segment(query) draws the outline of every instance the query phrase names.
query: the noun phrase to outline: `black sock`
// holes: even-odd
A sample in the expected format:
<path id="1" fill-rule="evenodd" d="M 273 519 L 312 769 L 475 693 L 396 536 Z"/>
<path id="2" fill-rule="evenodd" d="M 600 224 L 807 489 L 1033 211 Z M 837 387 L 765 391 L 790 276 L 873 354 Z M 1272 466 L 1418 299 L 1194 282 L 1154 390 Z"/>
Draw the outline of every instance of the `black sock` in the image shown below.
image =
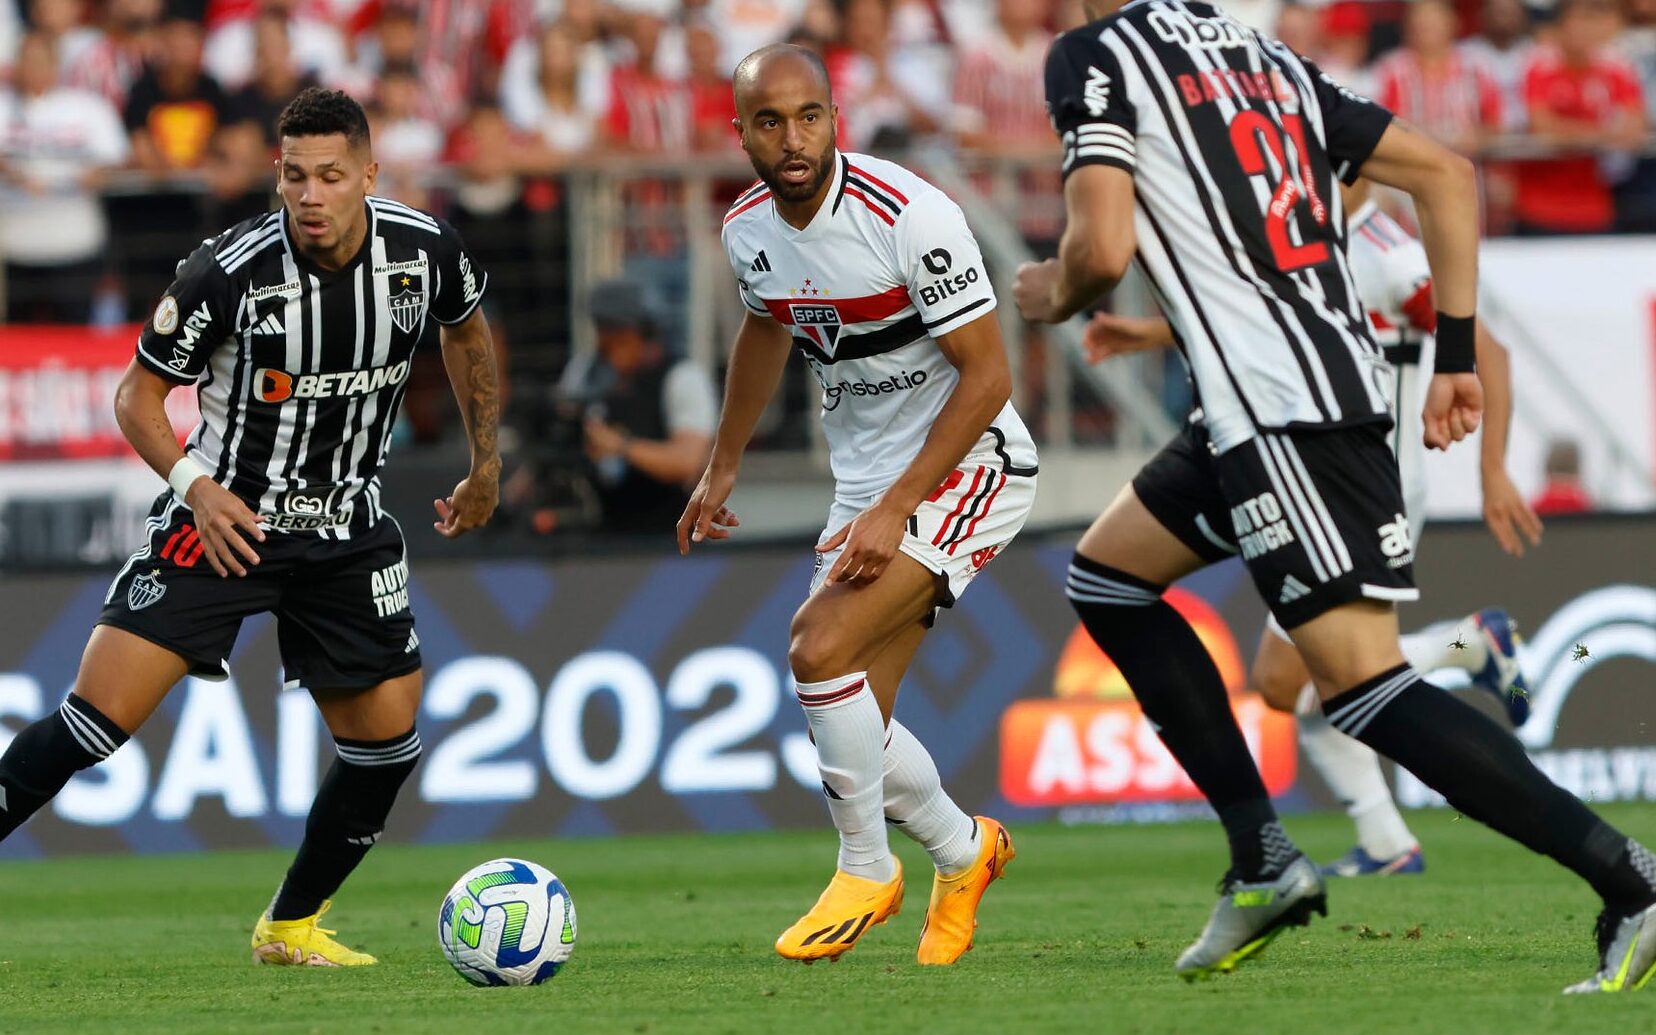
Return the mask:
<path id="1" fill-rule="evenodd" d="M 304 840 L 271 906 L 270 917 L 278 921 L 300 919 L 314 914 L 338 889 L 379 838 L 400 787 L 417 764 L 422 747 L 417 732 L 411 729 L 407 734 L 384 741 L 370 742 L 336 738 L 339 754 L 320 787 L 308 818 Z"/>
<path id="2" fill-rule="evenodd" d="M 1413 669 L 1405 664 L 1377 676 L 1322 705 L 1332 725 L 1402 765 L 1461 812 L 1537 852 L 1549 856 L 1581 876 L 1613 907 L 1641 906 L 1656 899 L 1656 860 L 1640 845 L 1607 824 L 1570 793 L 1554 784 L 1533 764 L 1515 737 L 1476 709 L 1423 681 Z"/>
<path id="3" fill-rule="evenodd" d="M 1116 664 L 1167 748 L 1216 810 L 1230 842 L 1233 871 L 1247 880 L 1276 874 L 1298 854 L 1282 830 L 1235 718 L 1219 671 L 1190 624 L 1161 598 L 1164 589 L 1076 554 L 1069 569 L 1067 596 L 1099 648 Z"/>
<path id="4" fill-rule="evenodd" d="M 59 792 L 75 774 L 105 759 L 129 739 L 127 733 L 83 699 L 71 693 L 57 710 L 18 733 L 0 759 L 0 842 Z"/>

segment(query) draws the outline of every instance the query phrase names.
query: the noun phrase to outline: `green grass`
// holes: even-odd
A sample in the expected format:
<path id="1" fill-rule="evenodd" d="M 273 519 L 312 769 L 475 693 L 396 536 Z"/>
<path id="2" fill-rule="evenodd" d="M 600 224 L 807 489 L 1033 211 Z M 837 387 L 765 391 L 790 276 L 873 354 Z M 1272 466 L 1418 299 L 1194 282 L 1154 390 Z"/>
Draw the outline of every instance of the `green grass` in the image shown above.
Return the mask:
<path id="1" fill-rule="evenodd" d="M 1171 962 L 1204 921 L 1222 864 L 1220 833 L 1212 823 L 1136 828 L 1015 828 L 1020 857 L 984 904 L 978 947 L 953 968 L 920 968 L 912 961 L 928 888 L 924 856 L 899 845 L 912 882 L 904 914 L 874 931 L 839 964 L 804 967 L 775 958 L 770 942 L 819 893 L 834 852 L 829 833 L 666 837 L 429 848 L 391 845 L 375 850 L 331 914 L 347 943 L 380 955 L 380 967 L 351 971 L 256 968 L 248 964 L 247 933 L 287 860 L 277 851 L 0 864 L 0 1032 L 439 1032 L 804 1033 L 1241 1032 L 1580 1033 L 1650 1031 L 1656 1024 L 1656 987 L 1640 995 L 1562 998 L 1560 988 L 1591 973 L 1594 899 L 1571 875 L 1466 821 L 1441 813 L 1412 816 L 1431 863 L 1425 877 L 1340 882 L 1331 889 L 1331 918 L 1283 935 L 1263 957 L 1233 975 L 1189 987 L 1172 975 Z M 574 961 L 555 981 L 538 989 L 472 989 L 449 970 L 434 945 L 435 909 L 449 882 L 476 861 L 517 853 L 553 867 L 573 889 L 582 925 Z M 1345 848 L 1350 832 L 1341 816 L 1297 817 L 1288 825 L 1307 850 L 1324 857 Z M 1656 807 L 1607 809 L 1629 833 L 1656 841 Z"/>

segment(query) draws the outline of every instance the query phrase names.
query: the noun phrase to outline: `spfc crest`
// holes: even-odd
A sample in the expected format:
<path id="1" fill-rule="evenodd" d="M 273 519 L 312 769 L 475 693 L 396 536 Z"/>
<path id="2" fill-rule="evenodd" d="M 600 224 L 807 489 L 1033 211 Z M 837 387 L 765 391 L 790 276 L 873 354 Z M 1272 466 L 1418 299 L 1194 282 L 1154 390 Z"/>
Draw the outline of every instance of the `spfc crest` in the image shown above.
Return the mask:
<path id="1" fill-rule="evenodd" d="M 166 586 L 159 581 L 159 569 L 153 569 L 148 573 L 139 575 L 132 580 L 127 596 L 129 610 L 134 611 L 142 610 L 158 601 L 166 591 Z"/>
<path id="2" fill-rule="evenodd" d="M 392 322 L 405 333 L 413 333 L 422 321 L 424 312 L 424 300 L 419 279 L 404 275 L 392 277 L 392 286 L 402 288 L 399 292 L 388 297 L 387 306 Z"/>
<path id="3" fill-rule="evenodd" d="M 789 308 L 793 322 L 825 355 L 829 360 L 833 358 L 842 324 L 837 308 L 830 304 L 818 303 L 792 302 Z"/>

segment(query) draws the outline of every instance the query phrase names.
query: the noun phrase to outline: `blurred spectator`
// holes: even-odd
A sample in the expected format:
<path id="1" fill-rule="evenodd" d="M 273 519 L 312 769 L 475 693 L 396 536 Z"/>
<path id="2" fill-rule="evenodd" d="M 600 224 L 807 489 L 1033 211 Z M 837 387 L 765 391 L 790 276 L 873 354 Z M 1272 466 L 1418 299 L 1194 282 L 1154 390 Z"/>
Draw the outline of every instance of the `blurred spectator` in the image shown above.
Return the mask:
<path id="1" fill-rule="evenodd" d="M 1543 517 L 1589 512 L 1594 509 L 1594 502 L 1581 481 L 1581 462 L 1579 446 L 1573 440 L 1561 439 L 1550 442 L 1544 463 L 1544 484 L 1540 492 L 1531 502 L 1531 507 L 1536 514 Z"/>
<path id="2" fill-rule="evenodd" d="M 85 24 L 87 11 L 85 0 L 30 0 L 28 5 L 29 21 L 32 31 L 43 33 L 54 46 L 59 74 L 77 63 L 88 48 L 95 46 L 101 37 L 101 32 Z"/>
<path id="3" fill-rule="evenodd" d="M 765 45 L 780 41 L 796 26 L 805 21 L 807 7 L 812 5 L 812 0 L 711 0 L 706 15 L 708 24 L 718 26 L 722 39 L 719 68 L 727 77 L 734 69 L 736 64 L 749 53 Z"/>
<path id="4" fill-rule="evenodd" d="M 442 128 L 419 113 L 421 86 L 418 70 L 410 63 L 388 65 L 382 69 L 374 101 L 368 109 L 374 157 L 379 166 L 375 193 L 421 208 L 429 208 L 422 177 L 441 161 L 445 140 Z"/>
<path id="5" fill-rule="evenodd" d="M 1503 129 L 1520 131 L 1525 125 L 1526 108 L 1523 91 L 1523 78 L 1533 45 L 1530 35 L 1530 13 L 1522 0 L 1486 0 L 1483 6 L 1478 34 L 1461 42 L 1460 49 L 1465 56 L 1478 64 L 1492 76 L 1500 92 Z"/>
<path id="6" fill-rule="evenodd" d="M 0 0 L 0 79 L 8 78 L 13 63 L 23 29 L 22 19 L 15 0 Z"/>
<path id="7" fill-rule="evenodd" d="M 902 46 L 893 37 L 892 3 L 888 0 L 848 0 L 843 10 L 841 45 L 829 49 L 827 62 L 840 115 L 841 147 L 871 150 L 902 148 L 915 138 L 936 132 L 948 123 L 948 78 L 938 76 L 928 56 L 916 46 Z"/>
<path id="8" fill-rule="evenodd" d="M 544 27 L 534 39 L 532 63 L 519 62 L 516 51 L 509 55 L 501 81 L 503 109 L 514 128 L 535 134 L 547 148 L 564 156 L 581 154 L 591 148 L 608 103 L 608 83 L 593 83 L 590 65 L 583 61 L 585 51 L 572 25 L 559 20 Z M 605 59 L 596 67 L 607 75 L 609 63 Z M 526 74 L 527 81 L 518 82 Z"/>
<path id="9" fill-rule="evenodd" d="M 590 478 L 599 501 L 604 530 L 667 536 L 688 502 L 690 488 L 705 466 L 717 420 L 717 396 L 709 373 L 691 360 L 673 356 L 663 340 L 654 305 L 642 283 L 620 278 L 598 284 L 591 291 L 589 310 L 597 332 L 597 355 L 578 357 L 566 367 L 559 394 L 578 405 Z"/>
<path id="10" fill-rule="evenodd" d="M 740 150 L 740 140 L 733 126 L 736 111 L 733 93 L 728 74 L 722 71 L 719 36 L 710 24 L 698 21 L 687 26 L 685 38 L 688 62 L 688 76 L 692 108 L 694 146 L 700 151 L 729 152 Z"/>
<path id="11" fill-rule="evenodd" d="M 292 59 L 299 69 L 322 82 L 335 82 L 347 69 L 345 40 L 324 0 L 258 0 L 253 7 L 215 25 L 206 39 L 203 62 L 208 71 L 228 90 L 238 90 L 248 82 L 254 68 L 259 20 L 265 17 L 276 17 L 287 23 Z"/>
<path id="12" fill-rule="evenodd" d="M 14 68 L 15 88 L 0 91 L 0 256 L 5 262 L 9 321 L 82 322 L 87 321 L 94 289 L 102 273 L 108 230 L 96 193 L 105 171 L 126 161 L 128 146 L 120 118 L 109 102 L 95 93 L 61 87 L 53 42 L 45 33 L 33 32 L 23 38 Z"/>
<path id="13" fill-rule="evenodd" d="M 1371 25 L 1368 4 L 1359 0 L 1336 0 L 1321 9 L 1320 44 L 1312 56 L 1322 70 L 1342 85 L 1360 94 L 1373 95 L 1373 82 L 1368 65 Z"/>
<path id="14" fill-rule="evenodd" d="M 235 121 L 235 114 L 221 85 L 202 68 L 202 28 L 191 19 L 171 16 L 159 27 L 155 54 L 131 90 L 124 113 L 125 123 L 131 137 L 133 159 L 139 168 L 158 174 L 179 170 L 212 170 L 219 129 Z"/>
<path id="15" fill-rule="evenodd" d="M 254 50 L 252 75 L 246 85 L 232 97 L 231 106 L 235 114 L 231 142 L 226 144 L 240 159 L 244 156 L 251 164 L 251 175 L 260 176 L 266 173 L 279 145 L 275 124 L 282 110 L 302 90 L 319 83 L 312 73 L 300 70 L 291 48 L 289 21 L 277 14 L 265 11 L 254 22 Z"/>
<path id="16" fill-rule="evenodd" d="M 650 153 L 682 153 L 689 149 L 691 118 L 689 89 L 682 80 L 664 78 L 657 72 L 657 50 L 667 23 L 659 13 L 640 7 L 625 17 L 626 37 L 631 46 L 631 54 L 612 68 L 606 133 L 608 146 L 627 151 Z"/>
<path id="17" fill-rule="evenodd" d="M 125 103 L 128 93 L 142 72 L 145 61 L 154 45 L 155 30 L 162 13 L 162 0 L 111 0 L 107 5 L 101 37 L 83 50 L 75 60 L 64 63 L 62 77 L 66 85 L 98 93 L 118 108 Z"/>
<path id="18" fill-rule="evenodd" d="M 422 86 L 419 109 L 421 115 L 446 129 L 455 125 L 463 118 L 466 97 L 453 70 L 442 63 L 425 59 L 420 43 L 420 13 L 418 5 L 408 0 L 394 0 L 381 7 L 372 23 L 372 31 L 356 44 L 356 60 L 344 69 L 333 84 L 359 98 L 373 98 L 381 70 L 392 65 L 412 66 L 419 70 Z"/>
<path id="19" fill-rule="evenodd" d="M 1463 55 L 1455 46 L 1459 20 L 1450 0 L 1416 0 L 1407 9 L 1404 25 L 1404 45 L 1379 59 L 1373 71 L 1376 101 L 1461 153 L 1476 153 L 1486 137 L 1498 133 L 1503 125 L 1499 85 L 1487 68 Z"/>
<path id="20" fill-rule="evenodd" d="M 1589 152 L 1637 148 L 1643 141 L 1646 130 L 1643 101 L 1633 69 L 1606 50 L 1620 26 L 1617 0 L 1561 0 L 1553 46 L 1536 48 L 1526 69 L 1524 89 L 1530 129 L 1535 137 L 1563 148 Z M 1594 153 L 1518 163 L 1517 232 L 1533 234 L 1605 232 L 1611 228 L 1615 210 L 1603 161 Z"/>
<path id="21" fill-rule="evenodd" d="M 1301 56 L 1318 61 L 1321 49 L 1321 12 L 1301 3 L 1289 3 L 1280 8 L 1273 26 L 1269 31 L 1281 42 Z"/>
<path id="22" fill-rule="evenodd" d="M 416 66 L 422 68 L 434 65 L 450 69 L 454 75 L 461 98 L 496 94 L 496 70 L 505 57 L 511 39 L 498 31 L 491 36 L 490 16 L 498 0 L 420 0 L 415 6 L 420 15 L 421 49 L 415 60 Z"/>
<path id="23" fill-rule="evenodd" d="M 954 77 L 955 130 L 960 147 L 988 153 L 1050 153 L 1055 145 L 1045 108 L 1044 65 L 1052 37 L 1044 28 L 1050 10 L 1050 0 L 997 0 L 995 22 L 976 42 L 963 49 Z"/>

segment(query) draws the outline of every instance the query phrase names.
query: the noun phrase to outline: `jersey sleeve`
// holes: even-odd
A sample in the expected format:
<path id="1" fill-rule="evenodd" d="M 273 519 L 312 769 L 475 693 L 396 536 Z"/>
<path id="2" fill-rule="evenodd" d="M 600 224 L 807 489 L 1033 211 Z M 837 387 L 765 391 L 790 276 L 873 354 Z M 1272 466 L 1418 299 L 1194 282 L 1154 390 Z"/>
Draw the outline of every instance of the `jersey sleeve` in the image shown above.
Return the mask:
<path id="1" fill-rule="evenodd" d="M 1086 34 L 1070 33 L 1057 38 L 1048 56 L 1044 75 L 1048 113 L 1064 147 L 1062 170 L 1065 175 L 1084 165 L 1110 165 L 1133 173 L 1136 166 L 1136 117 L 1126 94 L 1126 86 L 1120 64 L 1111 50 L 1097 38 L 1089 38 Z"/>
<path id="2" fill-rule="evenodd" d="M 994 310 L 997 302 L 978 245 L 959 207 L 941 191 L 920 194 L 904 210 L 895 229 L 897 275 L 902 279 L 928 333 L 934 337 L 942 336 Z"/>
<path id="3" fill-rule="evenodd" d="M 1393 113 L 1386 108 L 1340 85 L 1310 62 L 1306 61 L 1323 119 L 1326 150 L 1336 175 L 1347 185 L 1353 184 L 1359 177 L 1362 166 L 1366 162 L 1393 119 Z"/>
<path id="4" fill-rule="evenodd" d="M 429 306 L 429 314 L 442 325 L 455 325 L 467 319 L 478 305 L 487 286 L 487 274 L 473 262 L 458 232 L 445 221 L 439 220 L 439 240 L 432 252 L 436 273 L 434 294 Z"/>
<path id="5" fill-rule="evenodd" d="M 185 386 L 199 380 L 213 351 L 231 335 L 232 283 L 216 258 L 213 240 L 205 241 L 177 267 L 174 280 L 141 331 L 135 356 L 142 366 L 166 380 Z"/>
<path id="6" fill-rule="evenodd" d="M 736 279 L 738 294 L 746 310 L 758 316 L 770 316 L 769 310 L 752 288 L 745 277 L 756 257 L 751 256 L 744 258 L 739 252 L 739 247 L 732 233 L 727 230 L 721 236 L 721 242 Z"/>

